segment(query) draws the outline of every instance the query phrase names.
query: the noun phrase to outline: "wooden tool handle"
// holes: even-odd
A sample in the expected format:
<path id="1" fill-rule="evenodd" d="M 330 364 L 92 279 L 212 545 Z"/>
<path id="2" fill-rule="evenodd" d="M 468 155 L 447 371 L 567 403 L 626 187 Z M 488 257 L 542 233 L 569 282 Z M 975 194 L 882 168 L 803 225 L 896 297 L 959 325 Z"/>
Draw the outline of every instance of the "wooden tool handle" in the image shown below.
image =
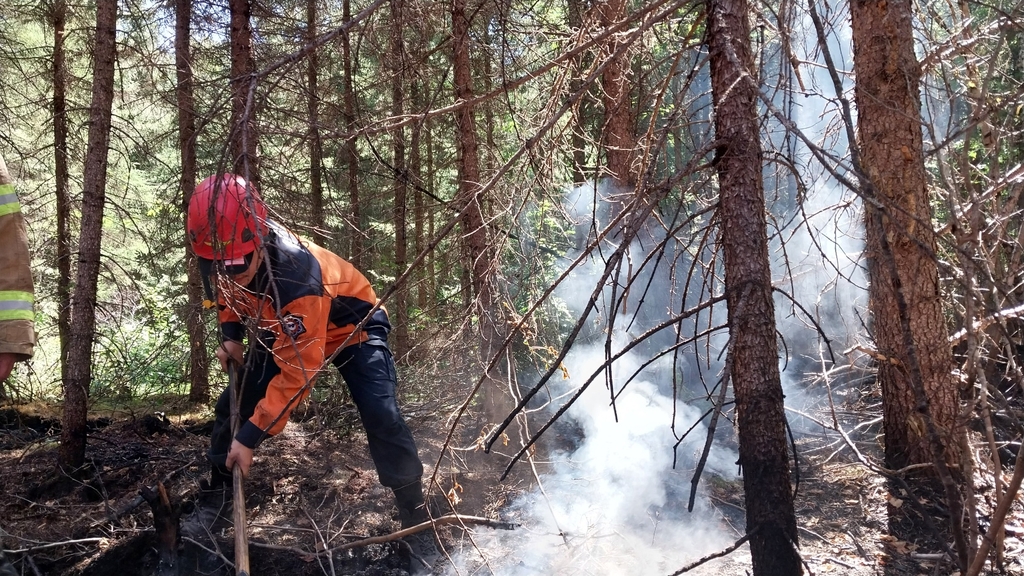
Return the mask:
<path id="1" fill-rule="evenodd" d="M 249 552 L 244 491 L 244 479 L 239 466 L 235 465 L 232 469 L 233 485 L 233 517 L 235 541 L 235 564 L 237 576 L 249 576 Z M 240 395 L 238 389 L 239 382 L 237 365 L 229 360 L 228 367 L 229 383 L 230 419 L 232 438 L 236 435 L 240 424 Z"/>
<path id="2" fill-rule="evenodd" d="M 244 494 L 244 480 L 240 470 L 237 465 L 233 470 L 233 514 L 235 542 L 235 563 L 237 576 L 249 576 L 249 552 Z"/>

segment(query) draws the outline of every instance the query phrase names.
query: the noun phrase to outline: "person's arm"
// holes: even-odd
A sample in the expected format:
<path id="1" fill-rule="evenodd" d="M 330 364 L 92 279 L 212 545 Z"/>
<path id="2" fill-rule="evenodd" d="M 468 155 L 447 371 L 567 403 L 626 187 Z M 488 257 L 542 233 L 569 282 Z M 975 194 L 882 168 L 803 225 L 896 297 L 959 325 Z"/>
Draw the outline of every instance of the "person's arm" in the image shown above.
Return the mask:
<path id="1" fill-rule="evenodd" d="M 245 327 L 240 317 L 235 309 L 227 303 L 223 295 L 223 290 L 218 290 L 217 301 L 218 324 L 220 329 L 221 344 L 216 351 L 216 355 L 220 363 L 222 370 L 227 371 L 229 359 L 235 361 L 237 366 L 242 366 L 244 351 L 243 340 L 245 331 Z"/>
<path id="2" fill-rule="evenodd" d="M 221 345 L 215 350 L 222 369 L 226 372 L 229 368 L 229 362 L 234 362 L 236 369 L 242 366 L 244 355 L 244 346 L 241 340 L 244 330 L 244 326 L 236 313 L 230 309 L 220 300 L 218 319 L 221 330 Z M 231 470 L 238 465 L 243 477 L 247 477 L 253 460 L 253 449 L 243 445 L 237 440 L 232 440 L 225 464 L 227 469 Z"/>
<path id="3" fill-rule="evenodd" d="M 4 247 L 0 252 L 0 270 L 4 271 L 0 276 L 0 383 L 7 379 L 15 361 L 26 360 L 32 356 L 35 342 L 33 302 L 34 298 L 27 233 L 19 201 L 2 157 L 0 155 L 0 246 Z"/>

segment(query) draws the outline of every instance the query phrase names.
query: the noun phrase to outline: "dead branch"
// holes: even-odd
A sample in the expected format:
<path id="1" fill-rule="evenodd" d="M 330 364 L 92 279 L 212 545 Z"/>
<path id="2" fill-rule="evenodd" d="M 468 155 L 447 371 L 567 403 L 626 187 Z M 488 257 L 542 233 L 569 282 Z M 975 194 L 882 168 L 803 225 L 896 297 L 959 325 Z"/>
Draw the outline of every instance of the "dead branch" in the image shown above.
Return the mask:
<path id="1" fill-rule="evenodd" d="M 42 575 L 36 564 L 30 555 L 26 554 L 24 557 L 24 561 L 28 564 L 32 571 L 35 576 L 42 576 Z"/>
<path id="2" fill-rule="evenodd" d="M 724 373 L 720 382 L 720 388 L 718 400 L 713 409 L 713 413 L 708 426 L 704 447 L 691 480 L 691 486 L 687 509 L 689 513 L 693 511 L 698 485 L 705 465 L 713 444 L 717 423 L 722 411 L 729 386 L 731 374 L 731 354 L 727 359 Z M 677 447 L 682 439 L 676 443 Z"/>
<path id="3" fill-rule="evenodd" d="M 337 551 L 397 540 L 436 526 L 453 525 L 480 525 L 503 530 L 514 530 L 520 524 L 480 517 L 452 514 L 427 521 L 408 528 L 403 529 L 387 535 L 366 538 L 362 540 L 348 543 L 331 548 L 330 551 Z"/>
<path id="4" fill-rule="evenodd" d="M 51 548 L 79 544 L 102 544 L 110 539 L 103 537 L 95 537 L 93 538 L 87 538 L 48 543 L 38 545 L 20 549 L 8 549 L 2 550 L 6 554 L 25 554 Z"/>
<path id="5" fill-rule="evenodd" d="M 745 535 L 728 548 L 704 557 L 690 564 L 671 574 L 670 576 L 678 576 L 687 572 L 711 560 L 728 555 L 737 549 L 745 543 L 756 533 L 756 529 Z"/>
<path id="6" fill-rule="evenodd" d="M 1024 448 L 1018 451 L 1014 467 L 1014 473 L 992 516 L 990 525 L 966 574 L 968 576 L 977 576 L 984 565 L 989 552 L 992 547 L 996 542 L 998 533 L 1002 530 L 1005 524 L 1006 516 L 1011 506 L 1016 499 L 1017 493 L 1024 478 Z"/>
<path id="7" fill-rule="evenodd" d="M 989 326 L 1002 320 L 1019 317 L 1024 313 L 1024 305 L 1021 305 L 1004 309 L 974 321 L 971 327 L 971 331 L 977 332 L 983 330 Z M 967 338 L 969 331 L 966 326 L 950 336 L 950 346 L 958 344 Z"/>

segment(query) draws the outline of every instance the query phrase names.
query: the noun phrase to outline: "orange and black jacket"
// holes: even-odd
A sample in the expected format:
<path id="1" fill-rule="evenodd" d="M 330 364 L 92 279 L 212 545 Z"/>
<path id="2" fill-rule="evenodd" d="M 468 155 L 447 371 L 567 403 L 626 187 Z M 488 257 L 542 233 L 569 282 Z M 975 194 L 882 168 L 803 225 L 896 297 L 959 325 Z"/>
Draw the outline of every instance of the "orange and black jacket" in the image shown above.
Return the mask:
<path id="1" fill-rule="evenodd" d="M 264 398 L 259 401 L 251 418 L 240 427 L 235 439 L 254 449 L 265 437 L 275 435 L 283 429 L 293 408 L 308 394 L 317 375 L 325 362 L 338 348 L 375 339 L 386 340 L 390 325 L 385 309 L 379 308 L 367 317 L 378 300 L 368 280 L 352 264 L 335 254 L 314 244 L 302 241 L 276 223 L 268 221 L 269 231 L 264 243 L 264 259 L 253 281 L 246 288 L 230 282 L 218 282 L 218 316 L 223 340 L 242 341 L 248 334 L 250 346 L 264 346 L 280 370 L 270 381 Z M 366 318 L 358 332 L 355 327 Z"/>

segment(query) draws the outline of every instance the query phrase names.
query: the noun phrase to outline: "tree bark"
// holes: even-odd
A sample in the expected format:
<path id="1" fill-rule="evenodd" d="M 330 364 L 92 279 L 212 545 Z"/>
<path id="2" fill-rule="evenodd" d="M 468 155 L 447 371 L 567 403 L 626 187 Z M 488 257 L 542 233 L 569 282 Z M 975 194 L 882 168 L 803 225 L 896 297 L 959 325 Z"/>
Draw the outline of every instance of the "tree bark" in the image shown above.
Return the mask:
<path id="1" fill-rule="evenodd" d="M 919 93 L 921 70 L 914 54 L 910 4 L 904 0 L 857 0 L 851 4 L 856 81 L 855 94 L 858 111 L 858 138 L 863 169 L 867 172 L 883 211 L 882 218 L 875 217 L 880 208 L 866 202 L 866 233 L 870 282 L 869 300 L 877 352 L 892 361 L 880 361 L 878 378 L 882 388 L 884 404 L 885 453 L 888 466 L 896 469 L 933 460 L 909 376 L 909 350 L 905 349 L 896 292 L 897 282 L 907 303 L 914 347 L 921 369 L 922 384 L 928 397 L 928 410 L 938 427 L 950 435 L 956 427 L 957 391 L 952 378 L 952 357 L 942 313 L 933 229 L 924 166 Z M 899 278 L 895 278 L 884 262 L 882 238 L 887 239 Z M 958 441 L 945 442 L 949 462 L 957 462 Z"/>
<path id="2" fill-rule="evenodd" d="M 175 54 L 177 87 L 176 92 L 178 115 L 178 139 L 181 167 L 179 185 L 182 195 L 182 214 L 187 214 L 188 205 L 197 180 L 196 143 L 194 84 L 190 39 L 191 34 L 192 0 L 176 0 Z M 203 403 L 209 400 L 210 389 L 209 378 L 209 356 L 206 346 L 206 328 L 202 316 L 204 296 L 197 260 L 186 237 L 185 250 L 187 308 L 185 312 L 186 329 L 189 337 L 189 400 L 194 403 Z"/>
<path id="3" fill-rule="evenodd" d="M 735 394 L 739 439 L 739 460 L 743 475 L 747 523 L 754 576 L 789 576 L 802 574 L 789 465 L 783 394 L 779 370 L 762 173 L 763 161 L 756 104 L 758 87 L 750 43 L 747 0 L 710 0 L 707 4 L 709 54 L 719 160 L 716 165 L 720 190 L 719 211 L 723 247 L 730 342 L 728 361 Z"/>
<path id="4" fill-rule="evenodd" d="M 481 183 L 478 137 L 476 131 L 474 109 L 469 105 L 461 105 L 456 112 L 456 138 L 459 157 L 458 208 L 468 207 L 463 217 L 463 230 L 467 245 L 467 253 L 473 294 L 471 299 L 482 313 L 489 312 L 493 300 L 489 283 L 491 258 L 488 252 L 487 231 L 483 223 L 482 200 L 478 193 Z M 472 83 L 472 71 L 469 50 L 469 17 L 465 0 L 454 0 L 452 7 L 453 37 L 454 52 L 453 57 L 455 97 L 457 103 L 465 103 L 473 98 Z"/>
<path id="5" fill-rule="evenodd" d="M 414 123 L 411 127 L 409 169 L 411 181 L 417 185 L 413 199 L 414 227 L 413 249 L 417 255 L 423 250 L 427 243 L 424 236 L 425 230 L 425 208 L 423 169 L 422 164 L 421 137 L 424 127 L 424 121 Z M 425 310 L 427 305 L 426 266 L 420 265 L 415 273 L 416 285 L 416 306 L 421 310 Z M 417 112 L 422 106 L 418 79 L 414 79 L 411 85 L 411 104 Z"/>
<path id="6" fill-rule="evenodd" d="M 256 68 L 252 52 L 251 6 L 250 0 L 229 0 L 230 21 L 232 119 L 230 145 L 234 173 L 241 175 L 259 191 L 260 185 L 254 105 L 249 107 L 249 93 L 254 81 L 252 74 Z"/>
<path id="7" fill-rule="evenodd" d="M 71 202 L 70 195 L 70 178 L 68 166 L 68 124 L 66 103 L 68 72 L 64 47 L 67 13 L 67 4 L 65 0 L 58 0 L 52 5 L 51 20 L 54 32 L 53 55 L 53 117 L 56 208 L 56 260 L 58 273 L 57 282 L 58 316 L 57 321 L 62 364 L 66 362 L 67 344 L 70 338 L 71 324 L 71 273 L 72 243 L 70 229 Z"/>
<path id="8" fill-rule="evenodd" d="M 98 276 L 100 267 L 102 230 L 107 172 L 107 164 L 111 125 L 116 49 L 115 40 L 117 17 L 117 0 L 98 0 L 96 4 L 96 25 L 93 55 L 93 80 L 87 150 L 83 179 L 83 198 L 77 274 L 72 301 L 72 321 L 67 350 L 67 360 L 63 367 L 63 381 L 65 397 L 60 446 L 58 453 L 58 463 L 67 472 L 79 471 L 85 461 L 87 409 L 87 400 L 92 377 L 92 348 L 95 337 L 95 330 Z"/>
<path id="9" fill-rule="evenodd" d="M 408 262 L 407 211 L 408 181 L 405 134 L 405 127 L 397 127 L 392 135 L 394 181 L 393 206 L 393 222 L 395 233 L 394 262 L 394 275 L 397 279 L 405 271 Z M 404 115 L 405 49 L 402 31 L 404 24 L 404 2 L 400 0 L 392 0 L 390 4 L 393 28 L 391 36 L 391 68 L 392 116 L 397 119 Z M 397 358 L 404 354 L 408 346 L 408 286 L 396 286 L 393 303 L 389 309 L 394 315 L 393 347 Z"/>
<path id="10" fill-rule="evenodd" d="M 494 261 L 494 252 L 490 247 L 484 219 L 485 200 L 481 192 L 481 176 L 478 139 L 476 130 L 474 108 L 466 103 L 473 98 L 472 79 L 472 67 L 469 51 L 470 14 L 467 10 L 467 0 L 455 0 L 452 5 L 453 39 L 453 71 L 456 102 L 461 104 L 456 113 L 456 138 L 459 155 L 459 184 L 456 207 L 463 212 L 462 225 L 466 246 L 465 255 L 470 276 L 471 297 L 467 299 L 473 315 L 479 319 L 480 342 L 479 353 L 482 364 L 486 367 L 502 342 L 492 280 L 492 265 Z M 495 374 L 488 373 L 483 395 L 488 416 L 500 418 L 515 406 Z"/>
<path id="11" fill-rule="evenodd" d="M 435 160 L 433 131 L 429 129 L 429 123 L 424 135 L 426 140 L 425 147 L 427 156 L 426 160 L 425 187 L 432 197 L 436 199 L 436 164 Z M 428 301 L 432 306 L 437 297 L 437 259 L 436 253 L 430 255 L 426 260 L 426 289 L 430 295 Z M 427 209 L 426 234 L 428 238 L 434 238 L 436 221 L 436 211 Z"/>
<path id="12" fill-rule="evenodd" d="M 315 242 L 322 246 L 327 246 L 323 182 L 323 149 L 320 128 L 319 95 L 319 60 L 317 50 L 311 50 L 307 58 L 307 110 L 309 123 L 310 171 L 311 223 Z M 316 40 L 318 28 L 318 19 L 317 0 L 307 0 L 306 43 L 311 46 Z"/>
<path id="13" fill-rule="evenodd" d="M 572 125 L 571 143 L 572 155 L 572 173 L 573 183 L 578 184 L 583 183 L 587 177 L 585 170 L 586 157 L 586 139 L 587 99 L 582 97 L 574 109 L 571 121 Z M 582 0 L 567 0 L 567 23 L 572 33 L 583 27 L 583 13 Z M 580 54 L 572 58 L 571 64 L 572 70 L 572 77 L 569 83 L 570 89 L 570 94 L 576 94 L 583 86 L 583 55 Z"/>
<path id="14" fill-rule="evenodd" d="M 621 45 L 613 34 L 602 48 L 602 59 L 613 59 L 602 74 L 602 100 L 605 114 L 602 136 L 606 158 L 606 168 L 608 175 L 621 185 L 631 187 L 636 184 L 636 175 L 632 167 L 636 146 L 633 125 L 633 118 L 628 81 L 629 59 L 621 57 L 612 57 Z M 602 27 L 609 28 L 622 19 L 625 14 L 625 0 L 607 0 L 597 4 L 599 20 Z"/>
<path id="15" fill-rule="evenodd" d="M 353 67 L 351 51 L 351 39 L 347 33 L 342 35 L 343 81 L 343 111 L 347 136 L 341 150 L 342 160 L 347 176 L 347 186 L 349 193 L 350 226 L 349 259 L 357 269 L 362 269 L 364 248 L 362 217 L 359 189 L 359 161 L 355 138 L 356 124 L 356 102 L 353 78 Z M 343 22 L 348 23 L 352 20 L 350 0 L 343 0 Z"/>

